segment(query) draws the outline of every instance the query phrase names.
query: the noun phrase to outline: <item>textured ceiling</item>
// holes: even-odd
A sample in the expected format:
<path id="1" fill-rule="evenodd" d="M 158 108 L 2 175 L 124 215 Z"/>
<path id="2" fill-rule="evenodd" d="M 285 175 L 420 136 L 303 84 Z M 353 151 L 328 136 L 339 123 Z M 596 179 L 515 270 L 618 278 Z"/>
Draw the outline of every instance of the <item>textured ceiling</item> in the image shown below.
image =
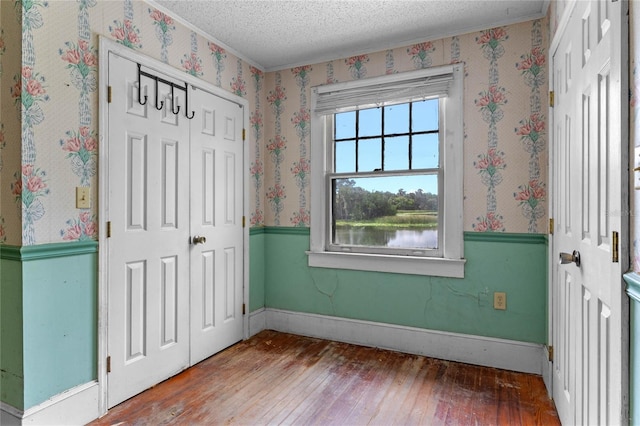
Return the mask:
<path id="1" fill-rule="evenodd" d="M 219 42 L 238 56 L 267 71 L 271 71 L 397 47 L 420 41 L 444 37 L 537 18 L 546 15 L 548 0 L 299 0 L 150 0 L 151 4 L 182 19 Z"/>

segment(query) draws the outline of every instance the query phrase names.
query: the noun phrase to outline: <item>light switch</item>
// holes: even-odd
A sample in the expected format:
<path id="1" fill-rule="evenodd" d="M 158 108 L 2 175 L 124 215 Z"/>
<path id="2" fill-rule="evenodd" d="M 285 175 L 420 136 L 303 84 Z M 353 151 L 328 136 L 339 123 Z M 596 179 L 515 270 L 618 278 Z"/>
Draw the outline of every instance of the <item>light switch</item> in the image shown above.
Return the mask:
<path id="1" fill-rule="evenodd" d="M 91 204 L 90 195 L 90 187 L 76 187 L 76 208 L 81 209 L 86 209 L 90 208 Z"/>

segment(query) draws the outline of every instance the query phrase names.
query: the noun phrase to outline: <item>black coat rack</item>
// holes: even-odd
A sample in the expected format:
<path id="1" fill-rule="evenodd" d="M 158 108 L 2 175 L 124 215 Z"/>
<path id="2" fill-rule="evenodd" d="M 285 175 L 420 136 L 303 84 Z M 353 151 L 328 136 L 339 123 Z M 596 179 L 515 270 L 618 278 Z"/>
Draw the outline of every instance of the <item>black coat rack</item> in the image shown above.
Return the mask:
<path id="1" fill-rule="evenodd" d="M 144 105 L 148 102 L 147 95 L 142 96 L 141 87 L 141 76 L 147 77 L 155 81 L 155 108 L 161 111 L 164 106 L 164 101 L 160 101 L 158 98 L 158 86 L 160 82 L 171 87 L 171 100 L 172 98 L 171 112 L 177 116 L 181 108 L 179 104 L 174 111 L 174 89 L 185 91 L 185 117 L 188 119 L 192 119 L 195 115 L 195 111 L 191 111 L 191 116 L 186 112 L 188 109 L 188 83 L 185 82 L 183 86 L 177 84 L 141 70 L 141 64 L 137 64 L 138 68 L 137 88 L 138 92 L 138 101 L 140 105 Z"/>

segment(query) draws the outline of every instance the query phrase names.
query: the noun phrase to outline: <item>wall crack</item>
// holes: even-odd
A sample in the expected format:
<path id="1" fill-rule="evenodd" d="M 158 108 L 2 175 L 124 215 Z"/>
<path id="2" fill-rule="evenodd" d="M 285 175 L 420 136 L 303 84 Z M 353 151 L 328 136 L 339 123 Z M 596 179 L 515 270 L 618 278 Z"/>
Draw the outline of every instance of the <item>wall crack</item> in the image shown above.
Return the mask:
<path id="1" fill-rule="evenodd" d="M 333 289 L 329 292 L 322 289 L 318 284 L 313 274 L 310 274 L 311 280 L 316 290 L 321 294 L 327 297 L 329 301 L 331 308 L 332 313 L 335 317 L 336 312 L 333 298 L 338 288 L 339 284 L 339 278 L 336 273 L 334 283 Z"/>

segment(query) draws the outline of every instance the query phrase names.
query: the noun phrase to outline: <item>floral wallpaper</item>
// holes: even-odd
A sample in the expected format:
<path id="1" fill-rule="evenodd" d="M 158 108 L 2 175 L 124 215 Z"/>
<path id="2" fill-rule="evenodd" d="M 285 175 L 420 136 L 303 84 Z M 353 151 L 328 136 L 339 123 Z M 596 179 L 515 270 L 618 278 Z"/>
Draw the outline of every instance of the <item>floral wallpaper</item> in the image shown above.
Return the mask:
<path id="1" fill-rule="evenodd" d="M 409 71 L 432 66 L 461 62 L 465 64 L 465 81 L 464 214 L 466 231 L 491 232 L 546 233 L 548 153 L 546 122 L 548 83 L 547 76 L 548 20 L 544 19 L 438 40 L 421 42 L 408 46 L 270 73 L 266 77 L 265 137 L 266 141 L 264 218 L 267 225 L 286 226 L 309 226 L 309 172 L 314 160 L 309 157 L 309 100 L 312 86 Z"/>
<path id="2" fill-rule="evenodd" d="M 99 153 L 97 76 L 98 72 L 98 35 L 104 36 L 247 99 L 250 106 L 247 134 L 249 148 L 250 225 L 308 227 L 310 222 L 310 144 L 310 107 L 311 87 L 458 62 L 465 63 L 464 154 L 464 227 L 467 232 L 546 232 L 546 187 L 548 152 L 546 127 L 548 20 L 543 19 L 437 40 L 427 40 L 411 45 L 267 73 L 180 23 L 176 17 L 169 16 L 140 0 L 109 1 L 81 0 L 74 2 L 27 0 L 2 2 L 0 33 L 2 115 L 0 126 L 0 243 L 26 245 L 97 238 L 97 165 Z M 75 209 L 76 186 L 90 186 L 93 203 L 90 209 Z M 22 52 L 4 48 L 22 45 Z"/>
<path id="3" fill-rule="evenodd" d="M 263 126 L 262 89 L 264 78 L 264 73 L 256 67 L 250 67 L 251 81 L 255 95 L 254 103 L 255 107 L 250 118 L 249 133 L 254 143 L 253 146 L 254 155 L 251 160 L 250 172 L 250 177 L 251 185 L 254 195 L 252 202 L 250 218 L 250 226 L 256 226 L 264 223 L 264 218 L 262 206 L 262 202 L 263 198 L 261 193 L 263 187 L 264 165 L 262 159 L 262 151 L 261 146 L 264 124 Z"/>
<path id="4" fill-rule="evenodd" d="M 0 243 L 22 245 L 97 239 L 98 233 L 97 203 L 98 128 L 98 35 L 107 37 L 249 100 L 251 125 L 247 135 L 250 145 L 252 170 L 251 201 L 253 227 L 263 225 L 263 194 L 264 168 L 260 159 L 263 143 L 264 73 L 161 11 L 140 0 L 111 1 L 85 0 L 72 1 L 13 0 L 0 2 L 1 11 L 0 36 L 2 112 L 0 123 Z M 75 209 L 75 190 L 76 186 L 90 186 L 92 205 L 90 209 Z M 23 50 L 8 49 L 4 46 L 21 46 Z"/>
<path id="5" fill-rule="evenodd" d="M 16 202 L 16 192 L 22 189 L 22 181 L 18 190 L 15 186 L 16 176 L 21 176 L 21 105 L 20 96 L 22 89 L 22 62 L 21 49 L 14 48 L 22 46 L 22 8 L 15 5 L 11 2 L 1 1 L 0 6 L 0 90 L 1 98 L 0 106 L 0 243 L 19 243 L 21 234 L 22 223 L 21 214 L 22 204 Z"/>

